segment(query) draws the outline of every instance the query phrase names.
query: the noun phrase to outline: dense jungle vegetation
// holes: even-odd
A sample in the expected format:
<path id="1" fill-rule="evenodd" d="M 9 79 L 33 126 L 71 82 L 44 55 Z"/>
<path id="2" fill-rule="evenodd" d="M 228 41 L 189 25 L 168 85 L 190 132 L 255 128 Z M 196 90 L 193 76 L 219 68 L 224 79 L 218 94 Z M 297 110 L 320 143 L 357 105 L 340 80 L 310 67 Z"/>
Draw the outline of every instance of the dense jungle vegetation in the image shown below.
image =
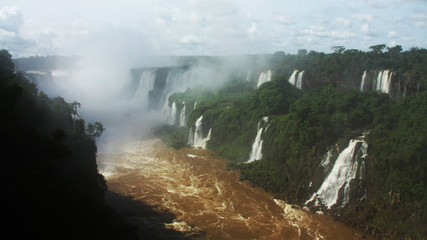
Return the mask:
<path id="1" fill-rule="evenodd" d="M 366 198 L 357 198 L 344 207 L 332 209 L 331 213 L 339 219 L 379 238 L 396 239 L 424 239 L 427 235 L 427 158 L 427 94 L 424 90 L 427 85 L 427 50 L 415 48 L 402 52 L 401 46 L 389 47 L 382 45 L 371 46 L 371 51 L 347 50 L 341 46 L 333 47 L 334 52 L 329 54 L 300 50 L 296 56 L 277 51 L 273 56 L 270 63 L 274 78 L 253 91 L 254 84 L 237 78 L 222 89 L 209 92 L 191 91 L 172 95 L 168 101 L 180 104 L 178 110 L 186 103 L 186 109 L 197 101 L 196 109 L 188 113 L 187 126 L 193 127 L 197 118 L 203 114 L 203 130 L 205 134 L 212 127 L 212 135 L 207 147 L 230 161 L 230 167 L 240 170 L 243 179 L 274 193 L 278 197 L 289 202 L 302 205 L 319 187 L 323 180 L 317 174 L 321 160 L 327 151 L 335 146 L 343 150 L 350 139 L 366 134 L 368 149 L 366 181 Z M 380 92 L 359 90 L 361 76 L 365 70 L 379 70 L 390 69 L 394 74 L 393 81 L 407 87 L 409 93 L 405 96 L 392 96 Z M 263 159 L 250 163 L 242 163 L 248 160 L 250 151 L 257 132 L 257 125 L 263 117 L 269 117 L 265 126 L 268 130 L 263 133 Z M 189 127 L 169 127 L 161 135 L 170 146 L 181 147 L 187 144 Z M 298 89 L 287 82 L 294 69 L 305 70 L 303 81 L 303 90 Z"/>

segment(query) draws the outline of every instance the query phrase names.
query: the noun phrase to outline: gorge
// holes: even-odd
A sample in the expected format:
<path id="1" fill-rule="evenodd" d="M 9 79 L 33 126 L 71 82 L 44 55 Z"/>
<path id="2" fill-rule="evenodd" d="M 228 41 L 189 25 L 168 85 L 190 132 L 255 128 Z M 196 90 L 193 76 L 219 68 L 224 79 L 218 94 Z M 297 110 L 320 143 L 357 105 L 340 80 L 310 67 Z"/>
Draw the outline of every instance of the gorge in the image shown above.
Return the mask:
<path id="1" fill-rule="evenodd" d="M 191 234 L 206 234 L 212 238 L 218 237 L 233 239 L 239 237 L 272 239 L 285 234 L 291 239 L 344 239 L 350 231 L 356 240 L 364 235 L 394 239 L 422 239 L 426 232 L 423 223 L 426 219 L 424 199 L 426 195 L 424 178 L 426 127 L 426 95 L 425 90 L 427 54 L 424 49 L 414 49 L 392 56 L 386 52 L 380 54 L 353 50 L 328 54 L 313 52 L 301 56 L 276 52 L 261 64 L 256 60 L 262 56 L 251 56 L 240 64 L 229 64 L 233 61 L 200 58 L 175 66 L 155 66 L 130 70 L 133 77 L 127 89 L 124 102 L 132 103 L 138 111 L 158 116 L 153 133 L 171 147 L 182 149 L 169 151 L 156 140 L 131 143 L 132 149 L 110 155 L 101 152 L 99 159 L 100 169 L 107 178 L 110 188 L 127 195 L 167 208 L 177 216 L 177 220 L 167 226 Z M 328 215 L 363 232 L 342 230 L 344 235 L 331 237 L 329 228 L 316 221 Z M 216 174 L 233 176 L 233 180 L 225 184 Z M 231 192 L 245 192 L 234 201 Z M 130 109 L 124 116 L 132 117 L 136 109 Z M 255 201 L 252 192 L 265 196 Z M 42 78 L 50 78 L 49 74 L 33 73 Z M 228 162 L 227 167 L 233 171 L 225 172 L 225 158 Z M 217 232 L 212 228 L 223 228 L 224 234 Z M 32 80 L 42 89 L 41 80 Z M 242 209 L 237 209 L 236 201 L 242 204 Z M 147 183 L 139 186 L 135 179 Z M 262 210 L 256 208 L 257 204 L 265 206 Z M 257 227 L 266 228 L 265 233 Z"/>

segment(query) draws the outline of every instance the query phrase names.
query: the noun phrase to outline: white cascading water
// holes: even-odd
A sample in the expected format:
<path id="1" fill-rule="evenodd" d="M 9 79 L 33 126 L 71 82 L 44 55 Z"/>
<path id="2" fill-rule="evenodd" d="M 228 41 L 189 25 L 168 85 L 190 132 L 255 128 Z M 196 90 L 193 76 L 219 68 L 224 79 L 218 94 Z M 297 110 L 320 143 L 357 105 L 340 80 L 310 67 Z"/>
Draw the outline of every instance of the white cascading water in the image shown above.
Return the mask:
<path id="1" fill-rule="evenodd" d="M 173 125 L 175 125 L 176 121 L 177 109 L 176 104 L 177 103 L 173 102 L 169 112 L 168 119 L 168 124 Z"/>
<path id="2" fill-rule="evenodd" d="M 194 144 L 194 137 L 193 128 L 190 128 L 188 141 L 188 145 L 193 146 Z"/>
<path id="3" fill-rule="evenodd" d="M 148 105 L 148 101 L 149 91 L 150 91 L 154 88 L 154 84 L 156 75 L 156 71 L 154 70 L 147 70 L 142 73 L 139 81 L 139 85 L 138 89 L 133 97 L 133 100 L 142 102 L 144 104 L 143 109 L 146 109 Z"/>
<path id="4" fill-rule="evenodd" d="M 181 126 L 185 126 L 186 124 L 186 113 L 185 115 L 186 109 L 185 103 L 184 101 L 183 106 L 180 113 L 180 120 L 179 125 Z"/>
<path id="5" fill-rule="evenodd" d="M 375 83 L 374 81 L 374 88 L 377 92 L 378 91 L 389 94 L 390 93 L 391 79 L 393 74 L 394 73 L 389 71 L 391 70 L 384 70 L 379 72 L 377 78 Z"/>
<path id="6" fill-rule="evenodd" d="M 332 157 L 332 150 L 329 150 L 326 154 L 323 160 L 322 159 L 321 165 L 323 168 L 327 168 L 329 166 L 331 157 Z"/>
<path id="7" fill-rule="evenodd" d="M 301 71 L 298 75 L 297 81 L 295 86 L 299 89 L 302 89 L 302 78 L 304 73 L 304 69 L 303 71 Z"/>
<path id="8" fill-rule="evenodd" d="M 363 91 L 364 89 L 366 79 L 367 73 L 366 69 L 363 73 L 360 87 L 360 91 Z"/>
<path id="9" fill-rule="evenodd" d="M 54 72 L 46 71 L 27 71 L 23 74 L 32 82 L 35 83 L 40 93 L 40 91 L 42 91 L 50 97 L 56 97 L 57 89 L 59 87 L 57 84 L 57 80 L 65 77 L 67 76 L 62 76 L 54 74 Z"/>
<path id="10" fill-rule="evenodd" d="M 296 82 L 297 75 L 299 71 L 300 70 L 294 70 L 288 81 L 289 81 L 289 83 L 295 86 Z"/>
<path id="11" fill-rule="evenodd" d="M 298 70 L 294 70 L 288 81 L 291 84 L 300 89 L 302 89 L 302 79 L 304 71 L 304 70 L 302 71 Z"/>
<path id="12" fill-rule="evenodd" d="M 263 119 L 258 122 L 257 130 L 257 134 L 253 144 L 252 147 L 252 148 L 248 161 L 245 163 L 250 163 L 255 161 L 258 160 L 262 159 L 262 147 L 263 141 L 261 137 L 262 134 L 264 129 L 262 126 L 262 121 L 266 122 L 264 123 L 268 122 L 268 117 L 264 117 Z"/>
<path id="13" fill-rule="evenodd" d="M 196 121 L 195 126 L 194 137 L 193 137 L 190 135 L 189 143 L 193 145 L 194 148 L 201 148 L 205 149 L 206 147 L 207 142 L 210 140 L 211 134 L 212 129 L 210 129 L 208 134 L 206 138 L 203 138 L 202 124 L 203 116 L 202 114 Z M 190 133 L 191 134 L 192 133 L 191 128 Z"/>
<path id="14" fill-rule="evenodd" d="M 271 81 L 271 74 L 272 74 L 271 70 L 267 70 L 269 71 L 262 72 L 260 75 L 259 80 L 258 78 L 257 88 L 261 86 L 262 84 L 266 82 Z"/>
<path id="15" fill-rule="evenodd" d="M 202 68 L 196 68 L 188 70 L 180 69 L 171 69 L 168 74 L 166 81 L 165 88 L 160 99 L 160 106 L 162 106 L 161 111 L 164 116 L 168 114 L 169 110 L 168 101 L 169 97 L 174 93 L 179 92 L 184 92 L 187 88 L 192 88 L 200 84 L 201 79 L 203 79 L 207 82 L 213 82 L 208 80 L 215 75 L 214 69 Z"/>
<path id="16" fill-rule="evenodd" d="M 337 204 L 339 200 L 340 196 L 340 190 L 343 194 L 342 205 L 346 204 L 349 200 L 350 192 L 350 181 L 356 178 L 358 166 L 357 155 L 361 151 L 363 155 L 362 158 L 366 156 L 367 150 L 367 144 L 362 137 L 356 139 L 352 139 L 349 143 L 348 147 L 341 152 L 336 160 L 334 165 L 330 173 L 324 181 L 321 186 L 316 193 L 313 194 L 311 198 L 304 203 L 307 204 L 316 200 L 315 205 L 318 205 L 318 201 L 325 205 L 328 209 Z M 364 165 L 363 161 L 361 165 Z"/>

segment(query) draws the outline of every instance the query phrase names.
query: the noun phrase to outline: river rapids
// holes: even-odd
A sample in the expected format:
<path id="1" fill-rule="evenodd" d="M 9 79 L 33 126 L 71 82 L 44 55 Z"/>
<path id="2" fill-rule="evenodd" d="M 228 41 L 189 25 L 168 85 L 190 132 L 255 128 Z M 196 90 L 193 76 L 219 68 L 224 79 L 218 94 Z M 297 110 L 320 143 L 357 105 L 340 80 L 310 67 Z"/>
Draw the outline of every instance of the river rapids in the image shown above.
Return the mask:
<path id="1" fill-rule="evenodd" d="M 326 215 L 314 214 L 276 199 L 269 193 L 246 182 L 239 181 L 239 172 L 226 170 L 226 160 L 219 157 L 208 150 L 188 148 L 177 150 L 167 148 L 160 140 L 152 139 L 132 143 L 127 145 L 124 150 L 113 154 L 99 154 L 98 161 L 101 173 L 106 177 L 109 190 L 118 194 L 131 197 L 136 200 L 165 211 L 172 212 L 176 218 L 172 223 L 167 223 L 165 227 L 179 231 L 190 236 L 195 233 L 199 233 L 198 239 L 311 239 L 365 239 L 362 234 L 340 223 L 333 221 Z"/>

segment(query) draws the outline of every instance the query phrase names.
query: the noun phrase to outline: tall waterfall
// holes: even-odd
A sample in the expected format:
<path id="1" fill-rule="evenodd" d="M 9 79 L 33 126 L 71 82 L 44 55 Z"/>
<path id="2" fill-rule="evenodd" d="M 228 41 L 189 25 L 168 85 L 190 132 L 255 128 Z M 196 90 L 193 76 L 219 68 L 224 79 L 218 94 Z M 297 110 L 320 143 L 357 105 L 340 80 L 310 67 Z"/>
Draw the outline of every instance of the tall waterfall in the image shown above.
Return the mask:
<path id="1" fill-rule="evenodd" d="M 363 91 L 364 89 L 366 79 L 367 73 L 366 69 L 363 73 L 360 87 L 360 91 Z"/>
<path id="2" fill-rule="evenodd" d="M 184 101 L 183 106 L 180 113 L 180 121 L 179 125 L 181 126 L 185 126 L 186 124 L 186 108 L 185 103 Z"/>
<path id="3" fill-rule="evenodd" d="M 189 145 L 193 146 L 194 144 L 194 135 L 193 128 L 190 128 L 188 141 L 188 145 Z"/>
<path id="4" fill-rule="evenodd" d="M 142 73 L 140 78 L 139 83 L 138 89 L 132 99 L 136 101 L 140 101 L 144 104 L 143 108 L 146 109 L 148 105 L 148 101 L 149 91 L 150 91 L 154 88 L 154 84 L 156 75 L 156 71 L 154 70 L 147 70 Z"/>
<path id="5" fill-rule="evenodd" d="M 271 74 L 272 74 L 271 70 L 267 70 L 269 71 L 262 72 L 260 75 L 259 80 L 258 78 L 257 88 L 261 86 L 262 84 L 266 82 L 271 81 Z"/>
<path id="6" fill-rule="evenodd" d="M 169 112 L 168 119 L 168 123 L 171 125 L 175 125 L 176 121 L 177 109 L 176 104 L 177 103 L 173 102 Z"/>
<path id="7" fill-rule="evenodd" d="M 352 139 L 349 143 L 348 147 L 346 148 L 339 154 L 331 171 L 322 184 L 318 191 L 312 195 L 312 196 L 305 204 L 315 201 L 315 205 L 319 205 L 319 202 L 326 206 L 328 209 L 337 204 L 344 205 L 350 200 L 350 182 L 354 179 L 356 179 L 357 171 L 359 168 L 359 178 L 361 178 L 360 174 L 363 174 L 364 170 L 364 163 L 363 159 L 366 155 L 368 146 L 362 137 L 356 139 Z M 360 168 L 358 158 L 361 157 L 361 165 Z M 322 163 L 322 165 L 326 163 Z"/>
<path id="8" fill-rule="evenodd" d="M 207 137 L 203 138 L 203 134 L 202 125 L 203 115 L 196 120 L 194 134 L 193 136 L 192 132 L 193 134 L 192 128 L 190 129 L 189 142 L 194 148 L 206 148 L 206 145 L 209 140 L 210 140 L 211 134 L 212 129 L 209 130 Z"/>
<path id="9" fill-rule="evenodd" d="M 304 71 L 304 70 L 302 71 L 298 70 L 294 70 L 288 81 L 289 81 L 289 83 L 300 89 L 302 89 L 302 79 Z"/>
<path id="10" fill-rule="evenodd" d="M 298 74 L 297 82 L 296 83 L 296 87 L 300 89 L 302 89 L 302 79 L 304 72 L 304 70 L 302 71 Z"/>
<path id="11" fill-rule="evenodd" d="M 265 128 L 261 127 L 263 122 L 265 123 L 268 122 L 268 117 L 264 117 L 263 119 L 258 122 L 257 130 L 257 134 L 253 144 L 252 147 L 252 149 L 248 160 L 246 163 L 254 162 L 254 161 L 262 159 L 262 147 L 263 141 L 261 137 L 262 134 L 264 129 Z"/>

